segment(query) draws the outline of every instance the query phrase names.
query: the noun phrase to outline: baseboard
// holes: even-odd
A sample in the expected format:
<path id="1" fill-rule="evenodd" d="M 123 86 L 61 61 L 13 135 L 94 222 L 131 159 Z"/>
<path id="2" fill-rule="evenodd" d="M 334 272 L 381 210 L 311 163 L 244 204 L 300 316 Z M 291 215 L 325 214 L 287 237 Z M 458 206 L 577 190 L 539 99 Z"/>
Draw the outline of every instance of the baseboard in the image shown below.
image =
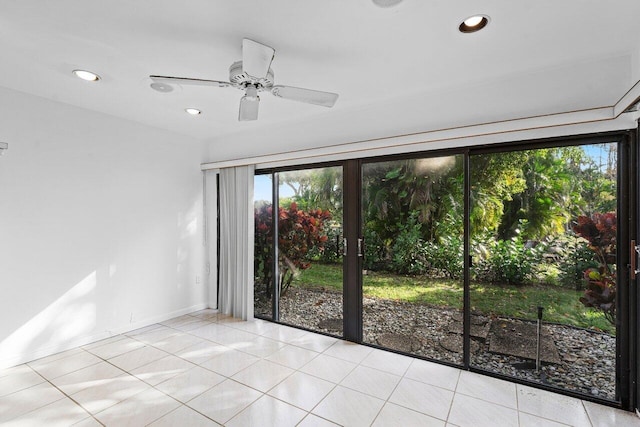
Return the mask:
<path id="1" fill-rule="evenodd" d="M 0 358 L 0 369 L 8 368 L 78 347 L 82 346 L 114 336 L 128 332 L 186 314 L 201 310 L 208 307 L 208 303 L 202 303 L 168 313 L 154 316 L 123 326 L 93 334 L 76 338 L 61 345 L 51 345 L 39 348 L 37 350 L 24 353 L 9 355 L 2 355 Z"/>

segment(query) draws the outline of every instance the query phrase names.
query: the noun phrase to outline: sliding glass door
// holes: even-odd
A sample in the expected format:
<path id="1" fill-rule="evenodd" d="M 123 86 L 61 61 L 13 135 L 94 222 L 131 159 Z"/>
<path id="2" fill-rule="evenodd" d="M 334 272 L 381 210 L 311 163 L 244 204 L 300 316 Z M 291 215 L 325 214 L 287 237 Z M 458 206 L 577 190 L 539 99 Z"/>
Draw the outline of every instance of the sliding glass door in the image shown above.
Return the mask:
<path id="1" fill-rule="evenodd" d="M 255 176 L 256 196 L 255 224 L 256 230 L 255 289 L 256 315 L 303 328 L 339 336 L 343 336 L 343 289 L 342 266 L 343 249 L 342 198 L 342 166 L 333 166 L 280 172 Z"/>
<path id="2" fill-rule="evenodd" d="M 511 378 L 553 390 L 626 405 L 632 378 L 628 370 L 635 350 L 628 338 L 633 332 L 631 299 L 635 291 L 628 277 L 631 209 L 630 148 L 624 135 L 523 144 L 380 158 L 348 160 L 334 166 L 279 170 L 256 176 L 256 250 L 255 311 L 261 317 L 358 342 L 505 378 Z"/>
<path id="3" fill-rule="evenodd" d="M 616 296 L 617 280 L 618 226 L 618 143 L 607 143 L 471 155 L 471 188 L 470 233 L 472 262 L 470 290 L 471 332 L 471 366 L 496 373 L 609 400 L 616 400 L 616 321 L 618 302 Z"/>
<path id="4" fill-rule="evenodd" d="M 364 256 L 362 286 L 363 297 L 362 308 L 363 341 L 402 352 L 458 364 L 463 362 L 463 243 L 464 185 L 463 154 L 420 158 L 366 163 L 362 165 L 362 220 Z"/>

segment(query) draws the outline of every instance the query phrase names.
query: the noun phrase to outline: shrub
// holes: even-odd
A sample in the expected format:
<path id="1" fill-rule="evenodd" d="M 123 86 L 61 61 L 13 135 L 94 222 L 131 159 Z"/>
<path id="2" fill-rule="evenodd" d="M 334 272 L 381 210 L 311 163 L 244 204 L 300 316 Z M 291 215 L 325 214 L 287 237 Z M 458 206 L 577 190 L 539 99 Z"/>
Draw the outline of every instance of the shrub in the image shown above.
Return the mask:
<path id="1" fill-rule="evenodd" d="M 429 267 L 442 275 L 445 275 L 452 279 L 461 279 L 463 272 L 463 247 L 462 237 L 457 235 L 441 237 L 438 242 L 425 242 L 422 247 L 422 252 L 424 257 L 428 262 Z"/>
<path id="2" fill-rule="evenodd" d="M 522 285 L 531 282 L 536 272 L 536 267 L 541 261 L 542 247 L 527 247 L 519 235 L 511 239 L 503 240 L 484 239 L 475 243 L 476 257 L 475 264 L 473 268 L 476 280 L 518 285 Z"/>
<path id="3" fill-rule="evenodd" d="M 584 272 L 590 268 L 599 267 L 594 253 L 589 247 L 587 240 L 576 236 L 567 236 L 552 242 L 554 246 L 559 248 L 559 252 L 560 258 L 558 263 L 558 267 L 560 271 L 559 278 L 560 286 L 577 290 L 583 289 L 584 279 Z"/>
<path id="4" fill-rule="evenodd" d="M 589 268 L 584 273 L 586 288 L 584 296 L 580 298 L 580 302 L 587 307 L 592 308 L 603 313 L 609 322 L 615 325 L 616 313 L 616 273 L 615 268 L 616 254 L 617 219 L 614 211 L 605 214 L 597 213 L 590 217 L 580 216 L 573 228 L 575 233 L 587 240 L 590 248 L 593 252 L 599 264 L 598 268 Z"/>
<path id="5" fill-rule="evenodd" d="M 299 210 L 295 201 L 287 208 L 280 207 L 278 214 L 278 243 L 279 255 L 278 259 L 279 273 L 278 283 L 280 287 L 281 294 L 284 294 L 299 271 L 309 268 L 310 252 L 317 251 L 322 252 L 327 241 L 325 230 L 326 223 L 331 219 L 331 213 L 319 209 L 305 211 Z M 264 284 L 267 297 L 270 298 L 273 281 L 273 253 L 272 208 L 269 204 L 257 209 L 255 213 L 255 225 L 256 229 L 255 244 L 255 267 L 256 281 Z"/>
<path id="6" fill-rule="evenodd" d="M 421 225 L 417 219 L 417 215 L 412 214 L 406 222 L 397 224 L 398 232 L 392 245 L 391 250 L 391 260 L 390 267 L 392 271 L 401 274 L 423 274 L 427 271 L 428 265 L 424 249 L 424 243 L 421 232 Z"/>

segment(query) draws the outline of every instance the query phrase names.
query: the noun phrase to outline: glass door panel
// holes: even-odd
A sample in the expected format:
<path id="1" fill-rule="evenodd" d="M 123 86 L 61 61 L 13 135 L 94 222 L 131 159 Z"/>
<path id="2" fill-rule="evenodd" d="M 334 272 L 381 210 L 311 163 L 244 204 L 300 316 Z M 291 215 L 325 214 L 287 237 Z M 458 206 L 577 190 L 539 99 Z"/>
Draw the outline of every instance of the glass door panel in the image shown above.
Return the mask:
<path id="1" fill-rule="evenodd" d="M 395 350 L 453 363 L 461 364 L 463 359 L 463 258 L 464 172 L 462 155 L 368 163 L 362 164 L 362 225 L 364 241 L 363 280 L 363 341 Z"/>
<path id="2" fill-rule="evenodd" d="M 279 260 L 279 320 L 284 323 L 338 336 L 343 336 L 343 293 L 342 254 L 343 218 L 342 167 L 325 167 L 283 172 L 278 172 L 279 192 L 278 240 Z"/>
<path id="3" fill-rule="evenodd" d="M 616 291 L 617 187 L 617 143 L 610 143 L 475 155 L 470 156 L 471 185 L 470 228 L 470 245 L 472 260 L 470 291 L 471 329 L 471 365 L 480 369 L 610 400 L 616 400 Z"/>
<path id="4" fill-rule="evenodd" d="M 255 225 L 254 244 L 254 312 L 255 316 L 268 319 L 273 319 L 273 236 L 273 200 L 272 175 L 268 174 L 254 175 L 254 221 Z"/>

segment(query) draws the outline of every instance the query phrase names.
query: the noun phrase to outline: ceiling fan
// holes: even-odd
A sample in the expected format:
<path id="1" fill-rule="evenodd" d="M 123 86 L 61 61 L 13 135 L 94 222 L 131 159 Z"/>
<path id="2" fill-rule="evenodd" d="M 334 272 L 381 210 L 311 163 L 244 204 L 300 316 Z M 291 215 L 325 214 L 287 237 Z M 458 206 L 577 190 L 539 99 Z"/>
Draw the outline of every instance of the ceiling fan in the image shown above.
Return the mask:
<path id="1" fill-rule="evenodd" d="M 152 80 L 151 88 L 160 92 L 169 92 L 173 90 L 172 84 L 221 87 L 232 87 L 243 90 L 245 94 L 240 101 L 238 121 L 244 121 L 257 120 L 260 99 L 258 92 L 269 92 L 276 97 L 328 107 L 332 107 L 338 98 L 338 94 L 282 85 L 274 85 L 274 74 L 270 67 L 276 51 L 270 47 L 249 39 L 244 38 L 242 46 L 242 60 L 233 63 L 229 69 L 229 82 L 201 79 L 153 75 L 149 76 Z"/>

